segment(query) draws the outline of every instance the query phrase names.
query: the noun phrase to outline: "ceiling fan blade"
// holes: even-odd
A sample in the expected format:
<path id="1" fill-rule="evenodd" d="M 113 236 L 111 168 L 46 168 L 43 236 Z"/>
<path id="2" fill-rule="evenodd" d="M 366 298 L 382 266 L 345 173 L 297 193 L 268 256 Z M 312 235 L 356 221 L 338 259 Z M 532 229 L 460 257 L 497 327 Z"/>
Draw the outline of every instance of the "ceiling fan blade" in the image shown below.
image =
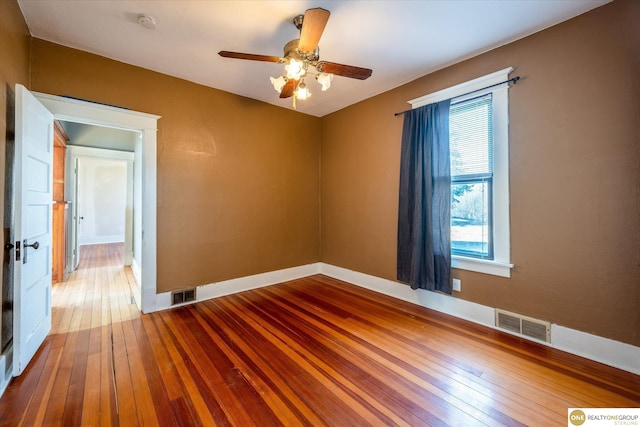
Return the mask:
<path id="1" fill-rule="evenodd" d="M 315 8 L 313 9 L 308 9 L 305 13 L 299 40 L 298 48 L 305 52 L 312 52 L 316 49 L 330 15 L 330 11 L 320 8 Z"/>
<path id="2" fill-rule="evenodd" d="M 299 81 L 294 79 L 289 79 L 286 83 L 284 87 L 282 89 L 280 94 L 280 98 L 288 98 L 292 96 L 297 86 Z"/>
<path id="3" fill-rule="evenodd" d="M 223 57 L 239 59 L 251 60 L 269 62 L 273 62 L 277 63 L 281 62 L 281 57 L 262 55 L 252 54 L 232 52 L 228 51 L 220 51 L 219 55 Z"/>
<path id="4" fill-rule="evenodd" d="M 317 71 L 326 73 L 330 73 L 335 75 L 357 79 L 361 80 L 365 80 L 372 75 L 372 70 L 370 69 L 324 61 L 320 61 L 316 66 Z"/>

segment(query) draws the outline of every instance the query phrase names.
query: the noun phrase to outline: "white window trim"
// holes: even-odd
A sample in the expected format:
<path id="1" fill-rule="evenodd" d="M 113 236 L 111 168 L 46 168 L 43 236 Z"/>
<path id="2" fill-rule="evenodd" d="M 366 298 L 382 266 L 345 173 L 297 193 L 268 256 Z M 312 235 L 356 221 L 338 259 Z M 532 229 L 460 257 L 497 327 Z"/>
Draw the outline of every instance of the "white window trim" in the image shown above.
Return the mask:
<path id="1" fill-rule="evenodd" d="M 449 99 L 460 101 L 489 93 L 493 93 L 494 143 L 493 211 L 494 219 L 493 230 L 494 260 L 484 260 L 456 255 L 452 255 L 452 267 L 467 270 L 510 278 L 513 265 L 510 260 L 510 237 L 509 192 L 508 109 L 508 84 L 480 91 L 478 90 L 507 80 L 514 68 L 510 67 L 482 77 L 408 101 L 412 109 Z M 460 96 L 470 92 L 474 93 L 464 96 Z"/>

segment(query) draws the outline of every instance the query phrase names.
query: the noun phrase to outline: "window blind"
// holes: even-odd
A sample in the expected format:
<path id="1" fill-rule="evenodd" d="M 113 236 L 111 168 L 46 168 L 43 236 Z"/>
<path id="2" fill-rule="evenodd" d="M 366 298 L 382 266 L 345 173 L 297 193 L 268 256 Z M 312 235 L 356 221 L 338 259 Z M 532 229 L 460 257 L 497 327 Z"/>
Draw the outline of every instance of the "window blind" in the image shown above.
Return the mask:
<path id="1" fill-rule="evenodd" d="M 473 176 L 478 177 L 491 177 L 493 172 L 493 137 L 492 94 L 487 94 L 482 96 L 455 103 L 450 106 L 450 138 L 451 160 L 451 177 Z"/>

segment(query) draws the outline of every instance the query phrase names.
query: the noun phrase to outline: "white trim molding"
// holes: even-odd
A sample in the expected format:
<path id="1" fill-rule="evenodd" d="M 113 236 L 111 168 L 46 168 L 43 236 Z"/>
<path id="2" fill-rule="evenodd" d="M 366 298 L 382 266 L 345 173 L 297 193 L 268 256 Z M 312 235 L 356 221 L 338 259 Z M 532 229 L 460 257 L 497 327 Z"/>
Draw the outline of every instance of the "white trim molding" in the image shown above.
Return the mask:
<path id="1" fill-rule="evenodd" d="M 590 334 L 561 326 L 555 324 L 551 324 L 552 347 L 612 366 L 640 375 L 640 347 L 635 346 L 595 335 Z"/>
<path id="2" fill-rule="evenodd" d="M 515 265 L 511 263 L 504 263 L 496 261 L 473 258 L 456 255 L 452 255 L 451 264 L 452 268 L 462 269 L 472 271 L 509 278 L 511 277 L 511 270 Z"/>
<path id="3" fill-rule="evenodd" d="M 0 355 L 0 397 L 2 396 L 12 378 L 12 374 L 13 370 L 12 368 L 13 350 L 13 344 L 12 342 L 6 350 L 4 354 Z M 9 359 L 9 365 L 6 364 Z"/>
<path id="4" fill-rule="evenodd" d="M 438 293 L 422 290 L 412 290 L 409 286 L 396 282 L 328 264 L 320 263 L 320 273 L 362 287 L 393 297 L 496 329 L 506 333 L 511 333 L 505 330 L 496 328 L 495 323 L 494 308 Z M 595 335 L 557 325 L 551 323 L 551 342 L 547 343 L 536 340 L 531 340 L 539 343 L 636 374 L 640 375 L 640 347 L 635 346 Z M 525 339 L 531 338 L 518 334 L 514 334 Z"/>
<path id="5" fill-rule="evenodd" d="M 140 277 L 141 271 L 140 273 L 140 268 L 135 258 L 132 259 L 131 267 L 134 278 L 135 279 L 138 286 L 140 286 Z"/>
<path id="6" fill-rule="evenodd" d="M 157 311 L 181 306 L 236 293 L 297 279 L 320 273 L 320 263 L 316 263 L 306 265 L 268 272 L 209 284 L 197 286 L 196 296 L 196 300 L 185 304 L 171 305 L 171 292 L 165 292 L 157 295 L 155 306 Z"/>
<path id="7" fill-rule="evenodd" d="M 447 88 L 407 101 L 411 105 L 412 109 L 433 103 L 439 102 L 448 99 L 459 97 L 463 94 L 474 92 L 473 96 L 478 96 L 480 90 L 493 85 L 498 84 L 508 79 L 508 75 L 513 71 L 513 67 L 509 67 L 490 74 Z"/>

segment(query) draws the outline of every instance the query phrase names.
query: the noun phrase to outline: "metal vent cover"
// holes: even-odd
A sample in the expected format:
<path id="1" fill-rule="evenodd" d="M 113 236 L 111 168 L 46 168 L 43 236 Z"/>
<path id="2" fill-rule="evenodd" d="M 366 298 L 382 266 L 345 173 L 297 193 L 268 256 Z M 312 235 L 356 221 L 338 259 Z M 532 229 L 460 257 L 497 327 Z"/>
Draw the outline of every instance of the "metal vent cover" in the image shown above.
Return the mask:
<path id="1" fill-rule="evenodd" d="M 503 312 L 497 312 L 497 319 L 496 323 L 498 327 L 515 332 L 520 333 L 521 329 L 520 318 Z"/>
<path id="2" fill-rule="evenodd" d="M 196 299 L 196 288 L 191 288 L 187 289 L 180 290 L 171 292 L 171 305 L 175 305 L 195 301 Z"/>
<path id="3" fill-rule="evenodd" d="M 498 309 L 495 309 L 495 321 L 498 328 L 533 338 L 545 342 L 550 342 L 550 323 L 540 320 Z"/>
<path id="4" fill-rule="evenodd" d="M 196 289 L 194 288 L 190 289 L 188 289 L 184 290 L 184 301 L 187 302 L 195 301 L 196 297 Z"/>

